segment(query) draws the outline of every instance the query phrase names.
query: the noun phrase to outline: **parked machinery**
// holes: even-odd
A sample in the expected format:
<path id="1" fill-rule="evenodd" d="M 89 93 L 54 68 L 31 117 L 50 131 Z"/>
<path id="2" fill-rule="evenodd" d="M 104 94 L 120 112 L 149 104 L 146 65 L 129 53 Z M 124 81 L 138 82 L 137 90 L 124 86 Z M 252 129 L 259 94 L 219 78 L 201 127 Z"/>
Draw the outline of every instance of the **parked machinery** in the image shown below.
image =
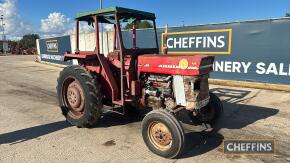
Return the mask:
<path id="1" fill-rule="evenodd" d="M 212 70 L 212 65 L 215 57 L 203 55 L 167 55 L 165 50 L 165 54 L 159 54 L 159 51 L 155 21 L 155 15 L 152 13 L 117 7 L 113 7 L 78 14 L 76 18 L 76 49 L 74 54 L 65 54 L 65 60 L 73 60 L 74 65 L 64 68 L 59 77 L 57 89 L 59 104 L 62 111 L 68 122 L 79 127 L 90 127 L 101 117 L 103 105 L 110 107 L 112 111 L 116 112 L 116 108 L 121 108 L 131 104 L 137 108 L 150 108 L 153 110 L 146 115 L 142 123 L 142 136 L 148 148 L 154 153 L 167 158 L 174 158 L 178 156 L 182 153 L 185 142 L 184 131 L 180 121 L 184 120 L 178 116 L 180 112 L 184 112 L 191 118 L 196 118 L 202 123 L 207 123 L 214 124 L 222 112 L 222 105 L 218 97 L 209 92 L 208 81 L 209 74 Z M 96 38 L 96 46 L 95 51 L 80 51 L 79 46 L 79 21 L 85 21 L 94 26 Z M 145 21 L 151 21 L 153 26 L 152 33 L 153 34 L 152 41 L 156 47 L 138 47 L 136 27 L 136 22 Z M 100 51 L 99 23 L 107 23 L 113 26 L 114 39 L 112 40 L 113 48 L 106 57 Z M 127 47 L 124 42 L 121 27 L 121 23 L 132 23 L 132 47 Z"/>

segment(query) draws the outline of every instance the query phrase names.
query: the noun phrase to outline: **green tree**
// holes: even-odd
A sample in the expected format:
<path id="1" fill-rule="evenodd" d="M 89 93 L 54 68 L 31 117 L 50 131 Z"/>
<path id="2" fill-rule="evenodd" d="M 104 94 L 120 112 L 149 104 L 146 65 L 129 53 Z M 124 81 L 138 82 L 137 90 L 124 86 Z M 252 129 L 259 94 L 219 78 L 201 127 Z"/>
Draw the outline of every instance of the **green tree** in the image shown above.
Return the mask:
<path id="1" fill-rule="evenodd" d="M 286 13 L 286 17 L 290 17 L 290 13 Z"/>
<path id="2" fill-rule="evenodd" d="M 16 48 L 16 47 L 18 43 L 17 41 L 11 41 L 13 40 L 9 41 L 9 43 L 8 43 L 10 47 L 11 50 Z"/>
<path id="3" fill-rule="evenodd" d="M 153 27 L 152 23 L 148 22 L 150 21 L 145 20 L 139 21 L 141 20 L 137 20 L 136 22 L 135 20 L 136 28 L 136 29 L 140 29 L 151 28 Z M 124 28 L 125 30 L 132 29 L 133 23 L 128 24 L 130 23 L 128 23 Z"/>
<path id="4" fill-rule="evenodd" d="M 28 35 L 24 35 L 23 37 L 19 42 L 20 47 L 27 48 L 36 48 L 36 39 L 39 39 L 40 38 L 38 34 L 26 34 Z"/>

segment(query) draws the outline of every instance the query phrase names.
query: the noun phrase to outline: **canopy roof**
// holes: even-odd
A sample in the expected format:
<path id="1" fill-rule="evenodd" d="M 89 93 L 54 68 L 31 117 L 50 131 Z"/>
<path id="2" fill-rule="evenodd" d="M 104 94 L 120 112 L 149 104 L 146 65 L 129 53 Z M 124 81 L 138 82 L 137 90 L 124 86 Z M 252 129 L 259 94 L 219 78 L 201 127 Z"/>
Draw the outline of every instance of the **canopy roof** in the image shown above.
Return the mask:
<path id="1" fill-rule="evenodd" d="M 107 14 L 108 15 L 116 13 L 121 14 L 128 14 L 128 16 L 132 15 L 132 17 L 136 16 L 140 16 L 145 19 L 155 19 L 155 14 L 153 13 L 147 12 L 131 9 L 119 7 L 108 7 L 110 8 L 106 8 L 95 10 L 84 12 L 79 13 L 76 15 L 76 19 L 86 19 L 86 17 L 94 15 L 102 14 L 105 15 Z"/>

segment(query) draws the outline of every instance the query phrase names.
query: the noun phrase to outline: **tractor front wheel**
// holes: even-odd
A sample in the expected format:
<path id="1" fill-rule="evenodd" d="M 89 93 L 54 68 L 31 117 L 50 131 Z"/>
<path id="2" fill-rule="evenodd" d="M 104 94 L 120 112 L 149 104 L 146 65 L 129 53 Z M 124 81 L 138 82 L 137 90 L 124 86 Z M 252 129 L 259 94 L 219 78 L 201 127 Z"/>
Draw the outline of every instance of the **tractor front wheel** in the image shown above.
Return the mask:
<path id="1" fill-rule="evenodd" d="M 148 148 L 154 153 L 160 156 L 167 158 L 175 158 L 179 156 L 183 151 L 184 143 L 185 141 L 183 128 L 174 116 L 168 112 L 164 110 L 155 110 L 150 112 L 145 116 L 145 117 L 142 122 L 142 133 L 143 139 Z"/>
<path id="2" fill-rule="evenodd" d="M 100 118 L 102 106 L 102 97 L 99 84 L 96 79 L 92 77 L 88 71 L 82 67 L 77 65 L 72 65 L 74 66 L 69 66 L 65 68 L 61 71 L 58 79 L 57 88 L 57 92 L 59 104 L 63 114 L 66 118 L 67 121 L 73 125 L 80 127 L 90 127 Z"/>
<path id="3" fill-rule="evenodd" d="M 209 124 L 214 128 L 216 128 L 221 120 L 223 116 L 224 112 L 223 107 L 223 105 L 220 99 L 215 94 L 211 93 L 210 94 L 210 100 L 208 105 L 201 109 L 201 111 L 197 114 L 197 118 L 203 123 L 205 123 Z"/>

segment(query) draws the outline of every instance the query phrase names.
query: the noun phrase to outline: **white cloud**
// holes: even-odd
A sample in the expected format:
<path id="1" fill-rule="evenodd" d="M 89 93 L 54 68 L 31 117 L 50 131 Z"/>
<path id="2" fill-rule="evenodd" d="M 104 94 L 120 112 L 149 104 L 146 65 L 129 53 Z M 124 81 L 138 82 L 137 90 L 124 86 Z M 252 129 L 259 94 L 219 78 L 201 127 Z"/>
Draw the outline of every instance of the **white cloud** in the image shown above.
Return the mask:
<path id="1" fill-rule="evenodd" d="M 88 23 L 86 22 L 81 22 L 80 25 L 80 33 L 89 33 L 94 31 L 94 27 L 92 25 L 88 25 Z"/>
<path id="2" fill-rule="evenodd" d="M 103 26 L 105 32 L 106 31 L 113 31 L 114 29 L 114 25 L 112 24 L 106 24 Z"/>
<path id="3" fill-rule="evenodd" d="M 41 19 L 40 30 L 41 35 L 45 37 L 53 37 L 67 35 L 74 34 L 75 30 L 75 26 L 74 21 L 71 21 L 71 19 L 66 17 L 64 14 L 57 12 L 52 12 L 54 13 L 50 13 L 46 19 Z M 94 31 L 94 29 L 93 27 L 88 25 L 86 22 L 81 22 L 80 25 L 80 33 L 88 33 Z"/>
<path id="4" fill-rule="evenodd" d="M 23 35 L 36 32 L 33 29 L 31 24 L 23 20 L 21 16 L 18 12 L 17 4 L 17 0 L 0 0 L 0 15 L 4 14 L 5 31 L 6 37 L 7 35 L 9 39 L 21 39 Z M 51 37 L 67 35 L 72 34 L 74 33 L 75 29 L 74 21 L 71 21 L 71 19 L 67 17 L 63 14 L 59 12 L 53 12 L 48 15 L 47 18 L 41 19 L 40 24 L 40 30 L 35 30 L 43 37 Z M 94 30 L 92 26 L 88 26 L 87 23 L 84 22 L 80 24 L 80 33 L 86 33 L 93 32 Z M 110 31 L 112 30 L 112 26 L 108 25 L 104 25 L 104 27 L 103 27 L 105 31 Z M 2 28 L 0 25 L 0 34 L 2 33 Z M 0 39 L 2 39 L 1 35 L 0 35 Z"/>
<path id="5" fill-rule="evenodd" d="M 4 15 L 5 32 L 7 36 L 11 39 L 16 38 L 14 39 L 20 38 L 24 35 L 33 32 L 32 27 L 29 23 L 25 22 L 18 13 L 17 2 L 17 0 L 5 0 L 1 3 L 0 4 L 0 11 L 1 15 Z M 4 28 L 1 28 L 1 32 L 2 30 Z"/>
<path id="6" fill-rule="evenodd" d="M 67 33 L 72 27 L 72 22 L 71 24 L 70 18 L 68 18 L 64 15 L 62 13 L 56 12 L 52 12 L 54 13 L 50 13 L 46 19 L 41 19 L 40 30 L 41 33 L 45 35 L 50 35 L 54 36 L 55 35 L 63 35 Z"/>

